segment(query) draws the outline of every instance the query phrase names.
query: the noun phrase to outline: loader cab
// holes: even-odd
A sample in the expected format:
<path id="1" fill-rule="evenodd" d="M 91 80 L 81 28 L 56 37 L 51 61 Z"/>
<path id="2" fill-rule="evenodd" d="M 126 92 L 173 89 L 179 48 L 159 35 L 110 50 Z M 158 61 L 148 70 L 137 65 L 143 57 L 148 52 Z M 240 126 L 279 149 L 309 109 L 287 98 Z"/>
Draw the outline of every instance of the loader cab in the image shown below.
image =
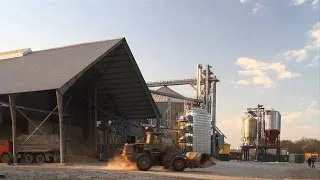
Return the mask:
<path id="1" fill-rule="evenodd" d="M 156 147 L 160 147 L 162 143 L 162 139 L 163 133 L 157 133 L 151 132 L 147 132 L 146 135 L 146 141 L 145 143 L 149 145 L 152 145 Z"/>

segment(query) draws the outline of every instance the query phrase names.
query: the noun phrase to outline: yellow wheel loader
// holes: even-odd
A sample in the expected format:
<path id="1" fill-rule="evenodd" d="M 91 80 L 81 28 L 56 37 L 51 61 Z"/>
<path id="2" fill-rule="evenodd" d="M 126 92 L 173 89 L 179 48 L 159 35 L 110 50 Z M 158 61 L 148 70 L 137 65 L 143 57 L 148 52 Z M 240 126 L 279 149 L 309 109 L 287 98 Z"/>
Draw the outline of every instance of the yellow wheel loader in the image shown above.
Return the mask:
<path id="1" fill-rule="evenodd" d="M 184 171 L 185 168 L 202 168 L 215 165 L 213 159 L 207 154 L 202 154 L 195 152 L 189 152 L 185 154 L 178 151 L 170 140 L 163 138 L 163 134 L 161 133 L 147 132 L 146 137 L 146 142 L 143 143 L 125 144 L 122 152 L 121 157 L 123 163 L 135 163 L 138 169 L 142 171 L 147 171 L 153 166 L 162 166 L 166 169 L 169 169 L 175 171 Z"/>

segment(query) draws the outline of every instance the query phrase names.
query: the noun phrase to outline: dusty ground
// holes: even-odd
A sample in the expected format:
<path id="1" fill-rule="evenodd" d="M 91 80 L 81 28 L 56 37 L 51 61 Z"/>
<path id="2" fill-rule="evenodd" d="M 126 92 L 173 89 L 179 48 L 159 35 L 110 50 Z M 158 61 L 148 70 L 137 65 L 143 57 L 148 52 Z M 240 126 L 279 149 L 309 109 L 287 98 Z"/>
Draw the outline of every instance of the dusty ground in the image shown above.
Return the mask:
<path id="1" fill-rule="evenodd" d="M 101 179 L 118 180 L 125 179 L 136 180 L 157 179 L 161 180 L 204 179 L 281 179 L 320 179 L 320 163 L 316 163 L 316 169 L 308 169 L 305 164 L 273 163 L 247 162 L 234 162 L 218 162 L 216 166 L 203 169 L 188 169 L 184 172 L 179 173 L 166 171 L 159 167 L 152 168 L 151 171 L 145 172 L 136 171 L 132 169 L 130 170 L 124 170 L 119 167 L 108 167 L 103 163 L 92 163 L 88 164 L 66 165 L 48 164 L 40 165 L 19 165 L 15 167 L 2 164 L 0 164 L 0 174 L 5 173 L 6 175 L 6 180 L 21 179 L 27 180 L 32 179 L 44 179 L 48 180 L 59 179 L 63 180 L 80 179 Z"/>

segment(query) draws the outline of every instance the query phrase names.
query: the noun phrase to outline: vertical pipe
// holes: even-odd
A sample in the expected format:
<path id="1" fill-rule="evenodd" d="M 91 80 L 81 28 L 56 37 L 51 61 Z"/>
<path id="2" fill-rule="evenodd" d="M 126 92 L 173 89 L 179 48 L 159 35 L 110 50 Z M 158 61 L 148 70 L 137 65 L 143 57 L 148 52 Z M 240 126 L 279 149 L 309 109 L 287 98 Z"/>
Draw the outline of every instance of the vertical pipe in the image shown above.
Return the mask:
<path id="1" fill-rule="evenodd" d="M 90 156 L 93 151 L 91 151 L 95 148 L 92 148 L 93 144 L 92 135 L 93 130 L 92 132 L 93 117 L 94 117 L 93 113 L 93 109 L 94 99 L 92 103 L 88 102 L 87 105 L 88 106 L 87 113 L 88 111 L 86 124 L 87 132 L 87 149 Z M 93 86 L 89 86 L 87 89 L 87 97 L 90 99 L 94 98 L 93 91 Z"/>
<path id="2" fill-rule="evenodd" d="M 209 108 L 209 95 L 210 97 L 209 93 L 210 95 L 209 82 L 209 74 L 210 68 L 209 70 L 209 66 L 208 64 L 206 68 L 205 83 L 205 106 L 207 110 L 208 113 L 210 113 Z"/>
<path id="3" fill-rule="evenodd" d="M 211 108 L 212 124 L 212 132 L 214 139 L 213 137 L 212 144 L 213 142 L 212 149 L 212 155 L 217 155 L 217 153 L 215 138 L 216 128 L 215 130 L 216 124 L 216 83 L 218 82 L 214 81 L 212 83 L 211 101 Z"/>
<path id="4" fill-rule="evenodd" d="M 56 90 L 56 94 L 58 110 L 59 120 L 59 124 L 60 140 L 60 163 L 63 164 L 64 162 L 64 150 L 63 152 L 64 144 L 64 140 L 63 142 L 64 135 L 63 130 L 64 132 L 63 119 L 63 95 L 58 91 L 60 90 Z"/>
<path id="5" fill-rule="evenodd" d="M 197 99 L 200 100 L 201 98 L 201 88 L 202 72 L 202 67 L 199 63 L 197 66 L 197 72 L 196 81 L 197 85 L 196 83 L 197 95 Z"/>
<path id="6" fill-rule="evenodd" d="M 128 141 L 128 137 L 127 132 L 128 128 L 127 130 L 127 117 L 125 117 L 124 126 L 124 131 L 125 141 Z"/>
<path id="7" fill-rule="evenodd" d="M 256 110 L 257 113 L 258 111 L 257 128 L 256 143 L 256 147 L 259 147 L 260 143 L 260 139 L 261 129 L 261 114 L 259 110 L 259 106 Z"/>
<path id="8" fill-rule="evenodd" d="M 93 129 L 94 139 L 94 143 L 93 143 L 95 147 L 95 148 L 96 153 L 98 149 L 97 144 L 97 127 L 98 115 L 98 111 L 97 109 L 98 105 L 98 101 L 97 94 L 98 94 L 97 90 L 97 86 L 95 83 L 94 90 L 94 108 L 93 106 L 94 110 L 94 118 L 93 127 L 94 125 Z"/>
<path id="9" fill-rule="evenodd" d="M 106 121 L 103 121 L 103 137 L 104 151 L 105 157 L 108 157 L 108 155 L 110 151 L 110 134 L 109 127 L 110 129 L 109 124 L 109 116 Z"/>
<path id="10" fill-rule="evenodd" d="M 16 100 L 14 95 L 9 95 L 10 110 L 11 114 L 12 126 L 12 139 L 13 147 L 12 151 L 13 165 L 16 165 L 17 164 L 16 149 Z"/>
<path id="11" fill-rule="evenodd" d="M 107 159 L 108 159 L 107 156 L 107 152 L 108 152 L 106 147 L 107 145 L 107 130 L 106 125 L 107 127 L 106 122 L 104 118 L 101 122 L 101 125 L 100 125 L 102 132 L 102 147 L 103 147 L 102 149 L 104 158 Z"/>

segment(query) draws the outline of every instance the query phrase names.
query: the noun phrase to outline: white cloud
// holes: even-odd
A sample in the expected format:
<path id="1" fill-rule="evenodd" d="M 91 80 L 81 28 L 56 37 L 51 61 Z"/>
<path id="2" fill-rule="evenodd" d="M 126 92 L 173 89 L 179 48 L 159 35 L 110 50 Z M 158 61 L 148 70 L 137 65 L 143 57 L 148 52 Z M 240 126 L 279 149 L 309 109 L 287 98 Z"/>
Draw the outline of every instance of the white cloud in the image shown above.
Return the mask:
<path id="1" fill-rule="evenodd" d="M 252 83 L 250 81 L 246 80 L 239 80 L 235 83 L 241 85 L 249 85 Z"/>
<path id="2" fill-rule="evenodd" d="M 293 73 L 287 69 L 285 65 L 278 62 L 279 63 L 273 63 L 269 64 L 270 69 L 271 69 L 277 72 L 278 76 L 278 79 L 290 79 L 294 77 L 301 76 L 301 74 L 297 73 Z"/>
<path id="3" fill-rule="evenodd" d="M 307 106 L 306 111 L 307 112 L 305 112 L 307 116 L 310 116 L 317 115 L 320 111 L 319 101 L 315 100 L 313 101 Z"/>
<path id="4" fill-rule="evenodd" d="M 311 68 L 315 67 L 319 67 L 320 65 L 320 55 L 317 55 L 317 56 L 313 58 L 313 59 L 307 66 L 307 67 L 311 67 Z"/>
<path id="5" fill-rule="evenodd" d="M 258 13 L 261 9 L 262 7 L 263 9 L 263 5 L 259 3 L 256 3 L 254 8 L 252 10 L 253 15 L 254 14 Z"/>
<path id="6" fill-rule="evenodd" d="M 317 22 L 313 27 L 313 29 L 311 31 L 311 37 L 317 40 L 320 40 L 320 22 Z"/>
<path id="7" fill-rule="evenodd" d="M 240 80 L 236 82 L 236 84 L 241 85 L 251 85 L 249 84 L 261 85 L 266 88 L 271 88 L 276 87 L 276 80 L 289 79 L 294 78 L 292 77 L 300 76 L 300 74 L 289 71 L 284 64 L 278 63 L 271 63 L 265 62 L 251 58 L 245 57 L 241 57 L 236 60 L 236 65 L 240 66 L 243 69 L 238 71 L 239 74 L 244 76 L 248 76 L 249 78 L 245 80 Z M 276 73 L 276 78 L 271 78 L 270 71 Z"/>
<path id="8" fill-rule="evenodd" d="M 240 0 L 240 3 L 244 4 L 250 1 L 248 0 Z"/>
<path id="9" fill-rule="evenodd" d="M 296 6 L 298 6 L 303 4 L 307 2 L 307 0 L 291 0 L 292 4 Z"/>
<path id="10" fill-rule="evenodd" d="M 307 50 L 303 48 L 304 49 L 293 50 L 289 50 L 283 53 L 283 54 L 280 56 L 286 60 L 294 60 L 298 62 L 300 62 L 306 59 L 307 55 Z"/>
<path id="11" fill-rule="evenodd" d="M 319 8 L 320 0 L 290 0 L 291 2 L 290 1 L 289 5 L 300 6 L 304 4 L 311 4 L 312 8 L 315 9 Z"/>
<path id="12" fill-rule="evenodd" d="M 308 103 L 306 103 L 304 98 L 300 98 L 300 101 L 297 107 L 297 109 L 296 111 L 288 112 L 284 112 L 284 116 L 282 117 L 283 121 L 287 123 L 291 123 L 296 121 L 303 117 L 311 117 L 319 114 L 320 113 L 319 98 Z"/>
<path id="13" fill-rule="evenodd" d="M 313 0 L 312 5 L 312 6 L 314 9 L 319 7 L 319 3 L 320 1 L 318 0 Z"/>
<path id="14" fill-rule="evenodd" d="M 309 36 L 309 40 L 303 48 L 294 50 L 287 50 L 287 51 L 282 53 L 278 56 L 281 60 L 285 60 L 292 61 L 301 62 L 307 60 L 309 56 L 310 57 L 312 58 L 311 53 L 320 48 L 320 22 L 317 22 L 310 31 L 308 31 L 307 35 Z M 316 57 L 314 57 L 310 67 L 313 67 L 315 62 L 316 64 L 318 60 Z"/>
<path id="15" fill-rule="evenodd" d="M 284 122 L 291 123 L 297 120 L 302 116 L 303 112 L 301 111 L 294 111 L 292 112 L 284 113 L 283 117 L 281 118 L 283 121 Z"/>
<path id="16" fill-rule="evenodd" d="M 319 4 L 320 0 L 290 0 L 290 1 L 289 5 L 300 6 L 304 4 L 311 3 L 312 8 L 314 9 L 319 8 Z"/>
<path id="17" fill-rule="evenodd" d="M 320 22 L 317 22 L 313 27 L 308 33 L 311 40 L 311 42 L 308 47 L 310 47 L 307 49 L 311 50 L 315 49 L 320 48 Z"/>

